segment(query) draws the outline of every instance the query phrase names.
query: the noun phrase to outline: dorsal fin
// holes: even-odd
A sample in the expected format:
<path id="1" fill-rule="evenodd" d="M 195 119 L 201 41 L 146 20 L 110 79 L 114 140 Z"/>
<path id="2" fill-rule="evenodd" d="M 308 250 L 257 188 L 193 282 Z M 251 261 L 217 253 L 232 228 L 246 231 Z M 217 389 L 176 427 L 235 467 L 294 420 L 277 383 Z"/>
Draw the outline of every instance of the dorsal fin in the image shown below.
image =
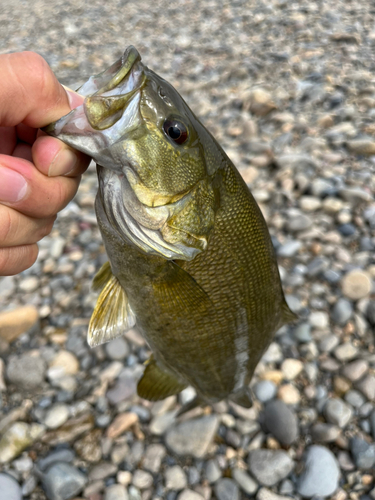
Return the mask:
<path id="1" fill-rule="evenodd" d="M 138 383 L 137 392 L 139 396 L 150 401 L 157 401 L 178 393 L 184 389 L 188 385 L 181 382 L 171 374 L 159 367 L 153 356 L 152 355 L 147 362 L 145 370 L 142 377 Z"/>
<path id="2" fill-rule="evenodd" d="M 130 307 L 126 293 L 115 276 L 112 273 L 109 263 L 107 261 L 98 272 L 93 281 L 93 290 L 101 290 L 93 313 L 90 321 L 87 340 L 91 348 L 111 340 L 122 334 L 135 325 L 135 316 Z"/>

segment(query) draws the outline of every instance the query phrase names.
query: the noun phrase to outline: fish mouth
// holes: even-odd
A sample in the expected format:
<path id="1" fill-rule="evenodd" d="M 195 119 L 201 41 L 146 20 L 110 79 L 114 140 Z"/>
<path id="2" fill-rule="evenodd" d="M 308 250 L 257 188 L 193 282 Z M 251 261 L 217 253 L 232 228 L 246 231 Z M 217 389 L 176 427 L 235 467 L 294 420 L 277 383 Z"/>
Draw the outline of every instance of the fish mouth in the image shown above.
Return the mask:
<path id="1" fill-rule="evenodd" d="M 58 138 L 70 146 L 93 157 L 98 164 L 115 171 L 121 171 L 122 165 L 120 154 L 116 155 L 116 143 L 123 139 L 142 124 L 142 119 L 139 108 L 141 92 L 145 82 L 144 66 L 141 62 L 141 57 L 135 47 L 130 46 L 116 62 L 102 73 L 93 76 L 76 91 L 85 97 L 84 103 L 66 115 L 42 129 L 48 134 Z"/>

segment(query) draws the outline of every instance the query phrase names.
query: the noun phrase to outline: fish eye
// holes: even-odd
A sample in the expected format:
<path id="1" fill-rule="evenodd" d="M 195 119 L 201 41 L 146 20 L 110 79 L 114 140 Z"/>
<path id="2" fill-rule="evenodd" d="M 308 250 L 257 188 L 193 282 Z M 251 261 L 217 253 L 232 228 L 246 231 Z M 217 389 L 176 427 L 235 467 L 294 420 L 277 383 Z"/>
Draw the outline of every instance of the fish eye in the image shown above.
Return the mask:
<path id="1" fill-rule="evenodd" d="M 171 119 L 166 119 L 163 125 L 163 129 L 166 135 L 173 141 L 178 144 L 182 144 L 186 141 L 188 137 L 188 133 L 187 128 L 183 123 L 177 120 Z"/>

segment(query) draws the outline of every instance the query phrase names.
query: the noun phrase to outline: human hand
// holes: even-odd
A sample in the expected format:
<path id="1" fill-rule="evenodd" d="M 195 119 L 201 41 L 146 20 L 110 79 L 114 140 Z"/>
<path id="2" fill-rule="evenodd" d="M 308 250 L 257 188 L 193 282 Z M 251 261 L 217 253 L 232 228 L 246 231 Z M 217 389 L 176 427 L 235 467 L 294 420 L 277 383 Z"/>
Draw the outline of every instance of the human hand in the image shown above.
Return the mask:
<path id="1" fill-rule="evenodd" d="M 33 52 L 24 52 L 0 55 L 0 247 L 0 276 L 17 274 L 31 266 L 36 260 L 38 253 L 37 242 L 51 231 L 57 212 L 63 209 L 74 196 L 77 190 L 81 175 L 87 168 L 90 158 L 66 145 L 57 139 L 46 135 L 38 129 L 58 119 L 83 102 L 83 98 L 77 94 L 65 91 L 43 58 Z"/>

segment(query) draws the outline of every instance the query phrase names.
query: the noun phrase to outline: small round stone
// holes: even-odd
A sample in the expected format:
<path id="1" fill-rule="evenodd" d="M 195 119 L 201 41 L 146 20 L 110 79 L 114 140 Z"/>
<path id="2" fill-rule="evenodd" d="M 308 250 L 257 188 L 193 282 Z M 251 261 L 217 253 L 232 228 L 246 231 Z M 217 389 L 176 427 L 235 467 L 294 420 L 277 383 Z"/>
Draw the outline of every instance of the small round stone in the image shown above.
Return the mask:
<path id="1" fill-rule="evenodd" d="M 142 489 L 146 489 L 152 487 L 153 483 L 153 477 L 149 472 L 138 469 L 133 473 L 132 483 L 134 486 L 142 490 Z"/>
<path id="2" fill-rule="evenodd" d="M 10 358 L 8 364 L 6 374 L 10 382 L 18 386 L 22 389 L 32 389 L 39 388 L 43 382 L 46 370 L 46 363 L 37 352 L 28 352 L 18 357 L 16 356 Z"/>
<path id="3" fill-rule="evenodd" d="M 67 405 L 63 404 L 57 404 L 48 409 L 44 419 L 44 424 L 50 429 L 56 429 L 62 425 L 68 420 L 69 416 L 69 409 Z"/>
<path id="4" fill-rule="evenodd" d="M 293 380 L 302 372 L 303 368 L 303 364 L 300 360 L 291 358 L 286 358 L 283 362 L 281 366 L 281 369 L 284 374 L 284 376 L 285 380 L 289 380 L 289 381 Z"/>
<path id="5" fill-rule="evenodd" d="M 212 484 L 222 477 L 221 471 L 215 459 L 210 459 L 206 464 L 205 471 L 205 475 L 209 483 Z"/>
<path id="6" fill-rule="evenodd" d="M 318 423 L 312 427 L 311 431 L 312 439 L 316 442 L 323 442 L 321 443 L 331 442 L 335 441 L 340 434 L 340 428 L 332 424 Z"/>
<path id="7" fill-rule="evenodd" d="M 350 448 L 352 456 L 356 466 L 360 469 L 367 470 L 372 469 L 375 464 L 375 445 L 369 443 L 363 439 L 358 437 L 353 437 L 350 442 Z"/>
<path id="8" fill-rule="evenodd" d="M 105 349 L 107 354 L 110 359 L 115 360 L 121 360 L 127 357 L 129 353 L 129 347 L 126 341 L 123 337 L 119 337 L 105 344 Z"/>
<path id="9" fill-rule="evenodd" d="M 335 398 L 331 398 L 326 402 L 324 409 L 325 418 L 329 422 L 339 426 L 340 428 L 344 428 L 349 422 L 353 414 L 353 412 L 350 406 L 344 403 L 341 399 Z"/>
<path id="10" fill-rule="evenodd" d="M 331 495 L 337 490 L 340 473 L 340 469 L 333 453 L 325 447 L 318 445 L 311 445 L 306 451 L 304 458 L 304 470 L 297 482 L 297 492 L 304 497 L 311 498 L 317 496 L 326 497 Z"/>
<path id="11" fill-rule="evenodd" d="M 292 405 L 297 405 L 300 401 L 301 396 L 298 390 L 294 385 L 290 384 L 285 384 L 280 387 L 278 391 L 278 398 L 285 402 L 284 403 Z"/>
<path id="12" fill-rule="evenodd" d="M 267 486 L 272 486 L 276 484 L 281 480 L 285 478 L 290 474 L 294 467 L 294 462 L 285 451 L 264 449 L 256 449 L 249 452 L 248 463 L 250 472 L 260 484 Z"/>
<path id="13" fill-rule="evenodd" d="M 275 400 L 268 403 L 265 408 L 265 425 L 268 431 L 284 446 L 290 446 L 298 437 L 299 433 L 297 417 L 293 411 L 281 400 Z"/>
<path id="14" fill-rule="evenodd" d="M 232 469 L 232 476 L 233 478 L 244 492 L 249 495 L 253 495 L 257 490 L 259 486 L 257 482 L 244 470 L 238 468 Z"/>
<path id="15" fill-rule="evenodd" d="M 187 480 L 186 475 L 182 468 L 178 465 L 166 469 L 165 474 L 165 485 L 168 490 L 181 490 L 187 487 Z"/>
<path id="16" fill-rule="evenodd" d="M 256 396 L 258 400 L 264 403 L 272 399 L 276 396 L 277 391 L 277 387 L 275 383 L 269 380 L 262 380 L 256 384 L 253 389 Z"/>
<path id="17" fill-rule="evenodd" d="M 371 278 L 367 272 L 360 270 L 353 270 L 346 274 L 342 280 L 342 291 L 345 296 L 352 300 L 358 300 L 367 296 L 371 291 L 372 287 L 372 283 Z"/>
<path id="18" fill-rule="evenodd" d="M 87 480 L 85 475 L 76 468 L 69 464 L 61 462 L 53 464 L 42 478 L 42 484 L 48 498 L 52 500 L 68 500 L 80 493 L 85 485 Z"/>
<path id="19" fill-rule="evenodd" d="M 353 312 L 353 308 L 352 304 L 348 299 L 340 298 L 336 303 L 333 308 L 332 313 L 332 318 L 335 323 L 341 326 L 345 325 L 351 317 Z"/>
<path id="20" fill-rule="evenodd" d="M 126 488 L 121 484 L 113 484 L 106 489 L 104 497 L 104 500 L 128 500 L 129 498 Z"/>
<path id="21" fill-rule="evenodd" d="M 15 479 L 9 475 L 5 473 L 0 472 L 0 498 L 3 498 L 5 500 L 22 500 L 22 495 L 21 488 Z"/>
<path id="22" fill-rule="evenodd" d="M 353 382 L 355 382 L 362 378 L 366 373 L 368 371 L 369 365 L 367 361 L 359 359 L 345 365 L 342 371 L 343 375 L 348 379 Z"/>
<path id="23" fill-rule="evenodd" d="M 217 500 L 240 500 L 240 493 L 239 488 L 236 482 L 231 479 L 227 478 L 222 478 L 217 481 L 214 487 L 215 495 L 216 493 Z"/>

